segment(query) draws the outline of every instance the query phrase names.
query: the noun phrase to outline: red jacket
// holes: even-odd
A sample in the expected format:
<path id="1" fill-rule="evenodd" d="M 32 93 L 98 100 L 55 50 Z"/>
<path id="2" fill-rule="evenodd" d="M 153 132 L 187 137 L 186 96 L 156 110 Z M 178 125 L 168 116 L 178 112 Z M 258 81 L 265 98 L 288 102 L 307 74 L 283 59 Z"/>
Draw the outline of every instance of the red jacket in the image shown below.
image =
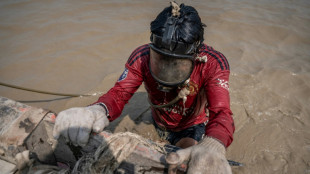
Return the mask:
<path id="1" fill-rule="evenodd" d="M 190 77 L 190 93 L 184 105 L 182 100 L 167 108 L 152 109 L 153 118 L 160 127 L 173 131 L 179 131 L 188 127 L 208 121 L 205 133 L 208 136 L 213 137 L 223 142 L 227 148 L 233 140 L 234 124 L 230 107 L 229 88 L 228 84 L 230 71 L 228 62 L 224 55 L 205 44 L 200 50 L 199 57 L 207 56 L 207 62 L 195 61 L 195 66 Z M 120 116 L 124 106 L 143 82 L 147 91 L 149 98 L 153 104 L 165 104 L 177 97 L 178 91 L 165 93 L 157 89 L 157 83 L 152 76 L 149 69 L 150 51 L 149 45 L 145 44 L 133 51 L 125 66 L 125 70 L 113 88 L 110 89 L 107 93 L 100 97 L 96 103 L 105 103 L 109 112 L 109 120 L 112 121 Z M 208 117 L 206 107 L 208 110 Z"/>

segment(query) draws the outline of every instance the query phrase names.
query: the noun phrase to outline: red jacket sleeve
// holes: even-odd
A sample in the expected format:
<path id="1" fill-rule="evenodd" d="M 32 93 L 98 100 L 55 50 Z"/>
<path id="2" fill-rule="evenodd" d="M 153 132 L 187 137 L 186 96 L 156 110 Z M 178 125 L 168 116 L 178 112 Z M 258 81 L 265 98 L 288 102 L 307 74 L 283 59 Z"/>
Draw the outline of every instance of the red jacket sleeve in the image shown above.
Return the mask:
<path id="1" fill-rule="evenodd" d="M 210 65 L 209 71 L 210 75 L 205 83 L 205 88 L 207 97 L 208 105 L 207 107 L 209 111 L 209 121 L 206 126 L 206 130 L 205 135 L 215 138 L 219 140 L 227 147 L 230 145 L 233 140 L 233 134 L 235 129 L 234 126 L 234 122 L 232 117 L 232 113 L 230 109 L 229 85 L 229 77 L 230 71 L 226 69 L 221 68 L 217 61 L 213 61 Z"/>
<path id="2" fill-rule="evenodd" d="M 99 103 L 103 103 L 108 111 L 109 116 L 108 117 L 110 121 L 112 121 L 119 117 L 124 107 L 128 102 L 128 101 L 133 95 L 142 83 L 143 82 L 142 69 L 141 67 L 142 65 L 141 55 L 145 52 L 138 51 L 141 50 L 146 50 L 148 49 L 143 48 L 147 46 L 141 46 L 135 50 L 129 58 L 127 63 L 126 63 L 124 72 L 123 73 L 115 84 L 113 88 L 112 88 L 105 94 L 99 98 L 97 102 L 93 104 Z"/>

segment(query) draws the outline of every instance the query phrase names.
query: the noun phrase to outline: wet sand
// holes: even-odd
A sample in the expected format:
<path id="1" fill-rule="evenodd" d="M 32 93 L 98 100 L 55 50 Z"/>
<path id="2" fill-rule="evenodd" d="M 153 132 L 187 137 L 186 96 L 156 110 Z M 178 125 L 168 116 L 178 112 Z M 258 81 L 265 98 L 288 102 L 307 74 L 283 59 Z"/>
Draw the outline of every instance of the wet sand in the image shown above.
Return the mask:
<path id="1" fill-rule="evenodd" d="M 231 106 L 234 116 L 236 128 L 234 136 L 234 141 L 228 149 L 227 158 L 246 164 L 241 168 L 233 168 L 233 173 L 262 173 L 266 174 L 283 173 L 310 173 L 310 32 L 310 2 L 306 0 L 291 1 L 287 0 L 272 2 L 265 0 L 259 1 L 227 0 L 204 1 L 179 1 L 195 7 L 198 11 L 204 23 L 208 26 L 205 31 L 205 42 L 221 52 L 228 58 L 231 69 L 230 84 Z M 29 88 L 66 93 L 88 94 L 104 92 L 110 89 L 124 69 L 124 65 L 131 52 L 140 45 L 149 42 L 149 24 L 164 7 L 168 6 L 169 2 L 139 1 L 54 1 L 50 0 L 42 1 L 31 0 L 27 1 L 5 1 L 0 1 L 0 82 L 8 83 Z M 108 129 L 114 132 L 131 131 L 155 140 L 159 140 L 149 121 L 148 107 L 145 90 L 142 86 L 126 106 L 121 117 L 113 122 Z M 45 108 L 57 112 L 75 106 L 85 106 L 95 101 L 99 96 L 76 98 L 66 98 L 23 91 L 0 86 L 0 95 L 14 100 L 21 101 L 29 105 Z"/>

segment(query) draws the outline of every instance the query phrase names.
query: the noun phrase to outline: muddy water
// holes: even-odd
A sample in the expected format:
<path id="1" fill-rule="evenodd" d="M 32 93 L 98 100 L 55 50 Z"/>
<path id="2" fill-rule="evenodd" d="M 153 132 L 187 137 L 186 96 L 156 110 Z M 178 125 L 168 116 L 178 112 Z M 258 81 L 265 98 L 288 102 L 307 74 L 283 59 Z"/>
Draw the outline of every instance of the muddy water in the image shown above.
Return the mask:
<path id="1" fill-rule="evenodd" d="M 289 1 L 285 0 L 272 2 L 267 0 L 256 1 L 236 0 L 217 0 L 215 1 L 179 1 L 196 7 L 203 21 L 207 24 L 206 33 L 206 43 L 223 52 L 229 60 L 231 67 L 230 89 L 231 95 L 231 104 L 236 127 L 233 144 L 228 148 L 227 158 L 244 163 L 245 167 L 233 169 L 234 173 L 310 173 L 310 32 L 310 2 L 306 0 Z M 48 0 L 44 1 L 30 0 L 10 1 L 2 0 L 0 4 L 0 81 L 24 87 L 56 92 L 80 94 L 98 93 L 106 91 L 112 86 L 124 68 L 124 64 L 133 49 L 149 41 L 149 24 L 162 9 L 167 6 L 169 2 L 139 1 L 60 1 Z M 58 112 L 64 109 L 75 106 L 84 106 L 96 100 L 98 96 L 69 99 L 48 95 L 32 93 L 0 86 L 0 95 L 5 97 L 24 102 L 30 105 L 49 109 Z M 145 111 L 145 92 L 142 87 L 137 94 L 126 108 L 123 114 L 124 118 L 114 123 L 114 131 L 133 130 L 147 136 L 153 133 L 145 134 L 146 130 L 151 130 L 144 118 L 136 117 Z M 128 116 L 132 115 L 142 122 L 133 121 Z"/>

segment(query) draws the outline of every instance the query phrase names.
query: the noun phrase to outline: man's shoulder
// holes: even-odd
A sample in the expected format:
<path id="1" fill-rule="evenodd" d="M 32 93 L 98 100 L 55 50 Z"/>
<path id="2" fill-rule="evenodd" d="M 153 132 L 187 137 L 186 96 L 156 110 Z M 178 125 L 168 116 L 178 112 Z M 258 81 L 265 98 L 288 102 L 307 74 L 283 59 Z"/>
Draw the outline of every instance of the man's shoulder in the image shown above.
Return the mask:
<path id="1" fill-rule="evenodd" d="M 200 50 L 200 57 L 207 56 L 207 63 L 210 64 L 218 64 L 222 71 L 223 70 L 230 70 L 229 62 L 228 61 L 226 57 L 220 52 L 216 50 L 212 47 L 205 44 L 204 43 Z"/>
<path id="2" fill-rule="evenodd" d="M 128 66 L 132 66 L 134 64 L 138 62 L 142 63 L 143 62 L 147 60 L 145 58 L 149 57 L 150 51 L 150 49 L 149 44 L 145 44 L 143 45 L 142 45 L 138 47 L 133 51 L 128 59 L 127 64 Z"/>

